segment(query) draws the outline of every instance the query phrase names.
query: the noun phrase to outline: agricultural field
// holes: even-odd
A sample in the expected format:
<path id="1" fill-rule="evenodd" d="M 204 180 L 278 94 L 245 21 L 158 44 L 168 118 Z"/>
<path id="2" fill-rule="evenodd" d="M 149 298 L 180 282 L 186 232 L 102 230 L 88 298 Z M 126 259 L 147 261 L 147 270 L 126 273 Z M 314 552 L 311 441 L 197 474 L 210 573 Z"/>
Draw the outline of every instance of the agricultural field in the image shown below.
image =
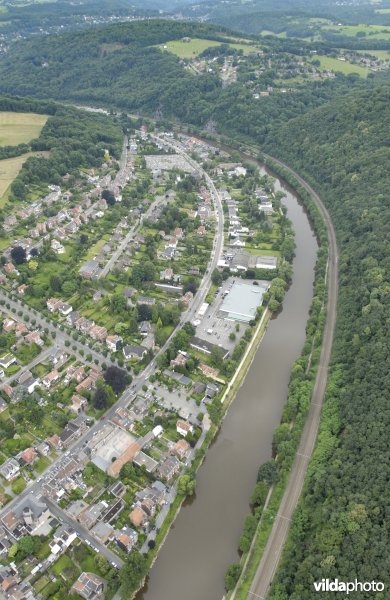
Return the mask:
<path id="1" fill-rule="evenodd" d="M 189 41 L 177 40 L 168 42 L 160 47 L 171 52 L 180 58 L 195 58 L 205 50 L 211 47 L 220 46 L 222 42 L 211 40 L 196 38 Z M 244 54 L 256 51 L 260 49 L 260 46 L 251 44 L 235 43 L 229 43 L 230 47 L 237 50 L 243 50 Z"/>
<path id="2" fill-rule="evenodd" d="M 377 25 L 357 24 L 359 25 L 331 26 L 327 26 L 323 28 L 323 31 L 327 31 L 348 36 L 357 36 L 362 33 L 366 34 L 363 37 L 368 37 L 371 39 L 390 39 L 390 27 L 383 25 Z"/>
<path id="3" fill-rule="evenodd" d="M 0 160 L 0 208 L 3 208 L 5 204 L 7 199 L 5 194 L 8 188 L 19 172 L 23 165 L 26 160 L 30 157 L 40 153 L 35 153 L 31 152 L 20 156 L 8 159 Z"/>
<path id="4" fill-rule="evenodd" d="M 331 70 L 336 72 L 340 72 L 346 75 L 354 73 L 358 74 L 362 77 L 366 77 L 368 72 L 366 68 L 353 64 L 347 61 L 344 61 L 326 56 L 317 55 L 314 60 L 319 60 L 321 68 L 327 70 Z"/>
<path id="5" fill-rule="evenodd" d="M 33 139 L 37 138 L 39 135 L 49 116 L 38 114 L 30 113 L 0 112 L 0 146 L 12 145 L 13 146 L 23 143 L 27 143 Z"/>

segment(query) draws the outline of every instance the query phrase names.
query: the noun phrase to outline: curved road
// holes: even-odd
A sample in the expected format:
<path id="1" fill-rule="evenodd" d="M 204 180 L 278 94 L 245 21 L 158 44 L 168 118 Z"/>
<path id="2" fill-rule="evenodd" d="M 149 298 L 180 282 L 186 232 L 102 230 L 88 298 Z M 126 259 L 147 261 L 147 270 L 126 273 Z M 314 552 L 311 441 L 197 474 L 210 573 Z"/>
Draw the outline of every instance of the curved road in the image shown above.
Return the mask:
<path id="1" fill-rule="evenodd" d="M 319 427 L 322 405 L 326 389 L 329 365 L 336 319 L 338 287 L 338 253 L 335 232 L 329 213 L 318 195 L 305 180 L 300 177 L 296 172 L 281 161 L 265 155 L 291 173 L 311 195 L 322 215 L 327 229 L 329 248 L 327 271 L 327 286 L 328 292 L 327 313 L 321 353 L 309 411 L 296 457 L 282 501 L 260 563 L 253 580 L 248 596 L 250 600 L 265 599 L 279 564 L 284 545 L 287 539 L 292 517 L 298 503 L 302 491 L 307 470 L 314 448 Z"/>

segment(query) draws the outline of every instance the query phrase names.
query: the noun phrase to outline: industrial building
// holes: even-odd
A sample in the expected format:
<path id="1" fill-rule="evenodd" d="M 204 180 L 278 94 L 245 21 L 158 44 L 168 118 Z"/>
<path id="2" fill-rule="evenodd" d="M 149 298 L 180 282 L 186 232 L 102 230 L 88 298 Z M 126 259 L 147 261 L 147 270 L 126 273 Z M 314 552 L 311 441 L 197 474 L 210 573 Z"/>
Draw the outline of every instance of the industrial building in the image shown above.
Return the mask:
<path id="1" fill-rule="evenodd" d="M 263 295 L 268 288 L 268 284 L 264 282 L 259 282 L 259 285 L 254 285 L 250 283 L 242 281 L 236 281 L 232 286 L 229 292 L 226 293 L 219 310 L 218 317 L 225 319 L 247 323 L 255 318 L 257 309 L 262 303 Z"/>

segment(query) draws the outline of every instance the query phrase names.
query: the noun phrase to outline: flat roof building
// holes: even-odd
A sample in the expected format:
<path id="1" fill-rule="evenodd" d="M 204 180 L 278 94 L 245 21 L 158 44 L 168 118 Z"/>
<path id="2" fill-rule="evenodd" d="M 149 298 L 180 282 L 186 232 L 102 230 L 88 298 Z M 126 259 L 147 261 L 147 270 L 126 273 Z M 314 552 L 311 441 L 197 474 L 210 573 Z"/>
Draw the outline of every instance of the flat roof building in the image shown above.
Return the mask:
<path id="1" fill-rule="evenodd" d="M 263 295 L 267 288 L 266 284 L 255 285 L 239 281 L 233 284 L 231 289 L 224 299 L 220 308 L 218 317 L 222 318 L 247 323 L 255 318 L 257 308 L 261 305 Z"/>

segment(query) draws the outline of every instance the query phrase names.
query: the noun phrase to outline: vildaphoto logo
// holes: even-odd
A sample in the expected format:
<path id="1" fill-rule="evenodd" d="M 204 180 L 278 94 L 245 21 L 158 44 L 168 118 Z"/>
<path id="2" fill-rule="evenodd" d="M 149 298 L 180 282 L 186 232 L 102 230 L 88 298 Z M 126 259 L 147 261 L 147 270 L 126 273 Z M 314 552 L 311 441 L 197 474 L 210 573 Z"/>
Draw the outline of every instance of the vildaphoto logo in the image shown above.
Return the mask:
<path id="1" fill-rule="evenodd" d="M 342 592 L 348 594 L 355 592 L 382 592 L 385 586 L 383 582 L 369 581 L 371 582 L 359 582 L 358 580 L 350 581 L 341 581 L 337 578 L 333 580 L 325 579 L 313 583 L 316 592 Z"/>

